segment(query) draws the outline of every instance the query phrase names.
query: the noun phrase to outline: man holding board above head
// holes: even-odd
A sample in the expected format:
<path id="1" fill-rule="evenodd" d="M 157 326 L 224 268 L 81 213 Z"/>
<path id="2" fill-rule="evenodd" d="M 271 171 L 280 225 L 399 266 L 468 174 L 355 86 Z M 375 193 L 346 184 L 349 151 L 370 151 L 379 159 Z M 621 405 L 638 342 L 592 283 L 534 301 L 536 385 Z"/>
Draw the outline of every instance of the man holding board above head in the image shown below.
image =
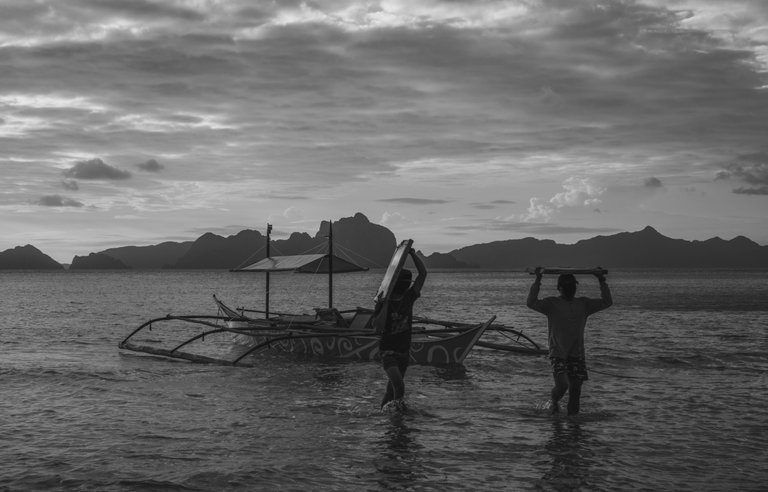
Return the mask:
<path id="1" fill-rule="evenodd" d="M 395 282 L 391 286 L 383 286 L 377 296 L 374 311 L 374 327 L 380 336 L 379 347 L 383 368 L 388 377 L 386 391 L 381 403 L 382 410 L 391 401 L 397 411 L 405 411 L 404 396 L 405 388 L 403 379 L 409 363 L 412 331 L 413 305 L 419 297 L 426 278 L 427 272 L 424 264 L 411 246 L 412 240 L 403 242 L 396 252 L 391 265 L 392 273 L 390 281 L 385 278 L 385 283 Z M 412 280 L 412 273 L 403 267 L 407 255 L 411 256 L 419 275 Z"/>
<path id="2" fill-rule="evenodd" d="M 607 271 L 600 268 L 592 269 L 543 268 L 538 266 L 534 271 L 536 278 L 530 289 L 527 301 L 528 307 L 547 316 L 548 322 L 549 355 L 553 371 L 554 383 L 551 393 L 552 413 L 559 412 L 559 401 L 568 390 L 568 415 L 578 414 L 580 405 L 581 386 L 588 378 L 585 358 L 584 335 L 587 317 L 612 305 L 612 297 L 605 278 Z M 578 282 L 573 273 L 590 273 L 599 280 L 601 299 L 576 297 Z M 547 273 L 558 274 L 557 288 L 561 295 L 539 299 L 542 276 Z"/>

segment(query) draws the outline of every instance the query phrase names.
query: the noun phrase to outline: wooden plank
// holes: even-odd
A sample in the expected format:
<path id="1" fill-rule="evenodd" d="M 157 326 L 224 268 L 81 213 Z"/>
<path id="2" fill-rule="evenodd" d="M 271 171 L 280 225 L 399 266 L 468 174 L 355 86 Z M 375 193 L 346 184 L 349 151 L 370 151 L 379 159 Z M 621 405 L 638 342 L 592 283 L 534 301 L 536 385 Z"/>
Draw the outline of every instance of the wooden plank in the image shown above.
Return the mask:
<path id="1" fill-rule="evenodd" d="M 592 275 L 599 274 L 606 275 L 608 274 L 608 270 L 598 267 L 589 268 L 579 267 L 541 267 L 541 274 L 575 274 L 573 275 L 581 274 Z M 535 268 L 528 268 L 527 270 L 529 274 L 535 274 Z"/>

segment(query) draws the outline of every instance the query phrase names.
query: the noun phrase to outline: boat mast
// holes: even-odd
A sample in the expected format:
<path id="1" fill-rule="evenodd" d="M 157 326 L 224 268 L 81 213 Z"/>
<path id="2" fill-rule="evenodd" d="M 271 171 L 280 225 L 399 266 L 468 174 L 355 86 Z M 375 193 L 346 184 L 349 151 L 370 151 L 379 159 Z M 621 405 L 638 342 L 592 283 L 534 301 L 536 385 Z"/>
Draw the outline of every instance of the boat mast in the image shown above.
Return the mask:
<path id="1" fill-rule="evenodd" d="M 332 221 L 329 221 L 329 232 L 328 239 L 329 249 L 328 274 L 329 284 L 328 291 L 329 295 L 328 302 L 328 307 L 330 310 L 333 306 L 333 255 L 334 257 L 333 248 L 333 236 Z"/>
<path id="2" fill-rule="evenodd" d="M 269 319 L 269 306 L 270 284 L 270 272 L 266 270 L 266 282 L 265 305 L 265 318 Z M 270 258 L 270 236 L 272 228 L 271 224 L 267 223 L 266 249 L 266 258 Z"/>

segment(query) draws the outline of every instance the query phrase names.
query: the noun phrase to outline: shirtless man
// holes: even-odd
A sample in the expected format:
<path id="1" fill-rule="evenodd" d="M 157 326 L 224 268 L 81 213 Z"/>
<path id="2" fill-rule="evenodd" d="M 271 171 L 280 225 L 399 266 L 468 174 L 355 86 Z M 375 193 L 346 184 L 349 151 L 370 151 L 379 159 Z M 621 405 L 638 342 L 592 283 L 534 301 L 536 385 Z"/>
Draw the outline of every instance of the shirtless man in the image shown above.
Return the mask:
<path id="1" fill-rule="evenodd" d="M 390 299 L 385 303 L 377 302 L 374 312 L 376 317 L 382 316 L 384 318 L 378 328 L 380 336 L 379 348 L 382 358 L 382 366 L 388 377 L 388 381 L 385 393 L 381 403 L 382 410 L 389 402 L 394 402 L 395 407 L 399 410 L 405 410 L 405 405 L 403 400 L 405 391 L 404 376 L 409 364 L 412 333 L 413 305 L 420 296 L 427 274 L 426 266 L 411 247 L 409 253 L 418 271 L 418 276 L 412 280 L 412 273 L 408 270 L 402 270 L 397 280 Z"/>

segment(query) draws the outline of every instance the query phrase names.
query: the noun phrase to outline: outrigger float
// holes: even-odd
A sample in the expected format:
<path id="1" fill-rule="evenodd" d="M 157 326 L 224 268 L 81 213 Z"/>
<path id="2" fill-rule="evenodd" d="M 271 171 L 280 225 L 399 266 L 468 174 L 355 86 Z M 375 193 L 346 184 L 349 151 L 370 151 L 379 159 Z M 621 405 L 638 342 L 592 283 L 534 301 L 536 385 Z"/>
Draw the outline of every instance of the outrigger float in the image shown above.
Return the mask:
<path id="1" fill-rule="evenodd" d="M 236 271 L 265 272 L 266 278 L 265 311 L 230 307 L 213 295 L 218 311 L 216 315 L 169 315 L 152 319 L 139 326 L 118 345 L 120 349 L 193 362 L 243 366 L 255 365 L 257 355 L 265 351 L 294 353 L 326 359 L 349 361 L 373 361 L 379 358 L 378 345 L 379 337 L 371 326 L 373 309 L 359 307 L 347 310 L 333 308 L 333 274 L 366 269 L 333 254 L 332 226 L 326 254 L 283 256 L 269 256 L 269 235 L 272 227 L 267 225 L 267 251 L 264 259 Z M 414 316 L 411 350 L 411 364 L 440 366 L 461 364 L 475 346 L 527 355 L 544 355 L 546 351 L 520 331 L 494 323 L 495 316 L 482 323 L 452 322 Z M 329 308 L 315 308 L 313 316 L 269 312 L 269 273 L 285 271 L 327 273 L 329 280 Z M 389 289 L 403 265 L 412 241 L 406 240 L 396 248 L 377 295 Z"/>

